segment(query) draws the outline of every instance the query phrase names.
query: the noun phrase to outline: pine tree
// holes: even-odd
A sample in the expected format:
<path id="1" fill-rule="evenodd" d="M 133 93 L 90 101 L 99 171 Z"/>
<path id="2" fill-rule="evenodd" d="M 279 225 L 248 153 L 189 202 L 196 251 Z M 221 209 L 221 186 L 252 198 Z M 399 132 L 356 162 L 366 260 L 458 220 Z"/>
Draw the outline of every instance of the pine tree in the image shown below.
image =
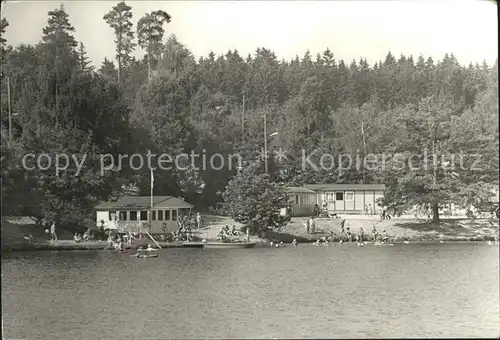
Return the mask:
<path id="1" fill-rule="evenodd" d="M 72 34 L 75 30 L 73 26 L 70 24 L 68 15 L 65 11 L 62 4 L 59 9 L 48 12 L 49 18 L 47 27 L 43 29 L 43 35 L 42 39 L 46 44 L 50 44 L 59 49 L 65 49 L 69 51 L 77 47 L 77 43 L 75 39 Z"/>
<path id="2" fill-rule="evenodd" d="M 3 17 L 0 22 L 0 65 L 3 65 L 5 58 L 6 55 L 10 49 L 10 47 L 6 44 L 7 40 L 5 38 L 5 34 L 6 28 L 10 25 L 5 17 Z"/>
<path id="3" fill-rule="evenodd" d="M 100 74 L 107 78 L 112 79 L 117 79 L 118 73 L 118 72 L 113 62 L 106 58 L 105 58 L 101 65 L 100 69 L 99 70 L 99 74 Z"/>
<path id="4" fill-rule="evenodd" d="M 106 14 L 103 18 L 114 30 L 116 38 L 115 40 L 116 48 L 116 58 L 118 65 L 118 82 L 122 83 L 122 73 L 123 69 L 130 61 L 132 53 L 135 47 L 135 43 L 133 42 L 134 36 L 132 20 L 132 8 L 123 1 L 112 8 L 112 10 Z"/>
<path id="5" fill-rule="evenodd" d="M 92 63 L 87 56 L 87 52 L 86 51 L 85 46 L 82 42 L 81 44 L 80 42 L 78 52 L 78 56 L 79 68 L 82 73 L 92 72 L 94 70 L 94 66 L 90 63 Z"/>
<path id="6" fill-rule="evenodd" d="M 143 16 L 138 22 L 137 27 L 138 42 L 139 46 L 145 50 L 147 54 L 148 72 L 148 78 L 150 79 L 153 65 L 153 61 L 158 60 L 161 53 L 161 43 L 164 33 L 163 24 L 171 22 L 171 16 L 166 12 L 161 10 L 157 10 Z"/>
<path id="7" fill-rule="evenodd" d="M 59 109 L 61 86 L 69 81 L 74 71 L 78 69 L 78 58 L 76 50 L 77 42 L 72 34 L 76 29 L 70 24 L 68 15 L 65 11 L 62 4 L 59 9 L 48 12 L 49 17 L 48 24 L 43 30 L 43 34 L 42 39 L 45 52 L 45 58 L 44 63 L 48 70 L 50 75 L 54 74 L 54 84 L 53 91 L 54 97 L 54 107 L 56 119 L 60 114 Z"/>

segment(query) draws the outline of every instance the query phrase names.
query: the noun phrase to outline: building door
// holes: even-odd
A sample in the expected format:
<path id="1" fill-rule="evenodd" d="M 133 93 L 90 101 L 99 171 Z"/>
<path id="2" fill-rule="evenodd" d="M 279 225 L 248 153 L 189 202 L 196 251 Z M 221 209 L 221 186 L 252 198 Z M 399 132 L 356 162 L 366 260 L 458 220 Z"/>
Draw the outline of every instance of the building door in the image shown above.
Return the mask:
<path id="1" fill-rule="evenodd" d="M 326 192 L 325 195 L 325 199 L 327 203 L 327 210 L 330 211 L 334 211 L 335 209 L 335 199 L 334 192 Z"/>
<path id="2" fill-rule="evenodd" d="M 335 200 L 336 206 L 338 210 L 345 210 L 344 197 L 344 192 L 342 191 L 338 191 L 336 192 L 335 193 Z"/>

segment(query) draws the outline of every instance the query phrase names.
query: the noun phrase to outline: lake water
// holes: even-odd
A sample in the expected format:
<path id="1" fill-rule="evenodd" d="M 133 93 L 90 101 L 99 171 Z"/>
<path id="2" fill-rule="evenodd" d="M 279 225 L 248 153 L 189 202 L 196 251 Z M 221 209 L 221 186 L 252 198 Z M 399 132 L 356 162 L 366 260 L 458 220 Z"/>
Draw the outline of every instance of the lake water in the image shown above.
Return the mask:
<path id="1" fill-rule="evenodd" d="M 164 249 L 158 259 L 135 259 L 127 254 L 103 251 L 18 253 L 4 257 L 2 268 L 3 323 L 5 339 L 99 339 L 272 338 L 472 337 L 499 337 L 499 247 L 481 244 L 403 244 L 385 248 L 369 246 L 358 248 L 354 245 L 319 247 L 304 244 L 298 247 L 242 249 Z"/>

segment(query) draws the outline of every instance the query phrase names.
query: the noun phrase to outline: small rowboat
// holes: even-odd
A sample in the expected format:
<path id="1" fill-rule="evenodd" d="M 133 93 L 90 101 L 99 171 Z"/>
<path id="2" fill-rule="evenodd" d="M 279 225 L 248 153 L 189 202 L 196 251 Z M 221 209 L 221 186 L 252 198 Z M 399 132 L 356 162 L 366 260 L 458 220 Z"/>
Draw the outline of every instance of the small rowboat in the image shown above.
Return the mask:
<path id="1" fill-rule="evenodd" d="M 159 254 L 158 252 L 141 252 L 139 253 L 138 253 L 131 255 L 132 257 L 143 258 L 156 258 L 160 255 Z"/>
<path id="2" fill-rule="evenodd" d="M 155 258 L 159 256 L 159 249 L 150 248 L 148 249 L 137 249 L 137 250 L 136 254 L 132 255 L 133 256 L 140 258 Z"/>
<path id="3" fill-rule="evenodd" d="M 256 244 L 256 242 L 206 242 L 204 245 L 205 248 L 220 249 L 234 249 L 238 248 L 243 249 L 250 248 L 254 248 Z"/>

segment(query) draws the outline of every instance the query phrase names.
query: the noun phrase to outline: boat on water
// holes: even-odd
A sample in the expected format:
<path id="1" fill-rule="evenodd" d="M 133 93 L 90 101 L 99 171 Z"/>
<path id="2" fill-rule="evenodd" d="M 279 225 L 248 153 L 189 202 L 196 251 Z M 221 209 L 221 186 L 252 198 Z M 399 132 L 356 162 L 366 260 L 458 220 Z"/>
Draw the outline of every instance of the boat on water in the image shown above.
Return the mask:
<path id="1" fill-rule="evenodd" d="M 142 248 L 142 247 L 136 250 L 136 253 L 130 256 L 141 258 L 155 258 L 159 256 L 159 250 L 158 248 L 154 248 L 150 245 L 149 244 L 147 248 Z"/>
<path id="2" fill-rule="evenodd" d="M 137 249 L 136 253 L 132 255 L 131 256 L 139 258 L 155 258 L 159 256 L 159 249 L 152 248 L 149 248 L 145 249 Z"/>
<path id="3" fill-rule="evenodd" d="M 147 253 L 143 252 L 145 253 L 138 253 L 131 255 L 132 257 L 143 258 L 156 258 L 160 255 L 159 254 L 158 252 L 151 253 Z"/>
<path id="4" fill-rule="evenodd" d="M 204 248 L 229 249 L 233 249 L 238 248 L 243 249 L 250 248 L 254 248 L 256 244 L 256 242 L 208 242 L 204 243 Z"/>

